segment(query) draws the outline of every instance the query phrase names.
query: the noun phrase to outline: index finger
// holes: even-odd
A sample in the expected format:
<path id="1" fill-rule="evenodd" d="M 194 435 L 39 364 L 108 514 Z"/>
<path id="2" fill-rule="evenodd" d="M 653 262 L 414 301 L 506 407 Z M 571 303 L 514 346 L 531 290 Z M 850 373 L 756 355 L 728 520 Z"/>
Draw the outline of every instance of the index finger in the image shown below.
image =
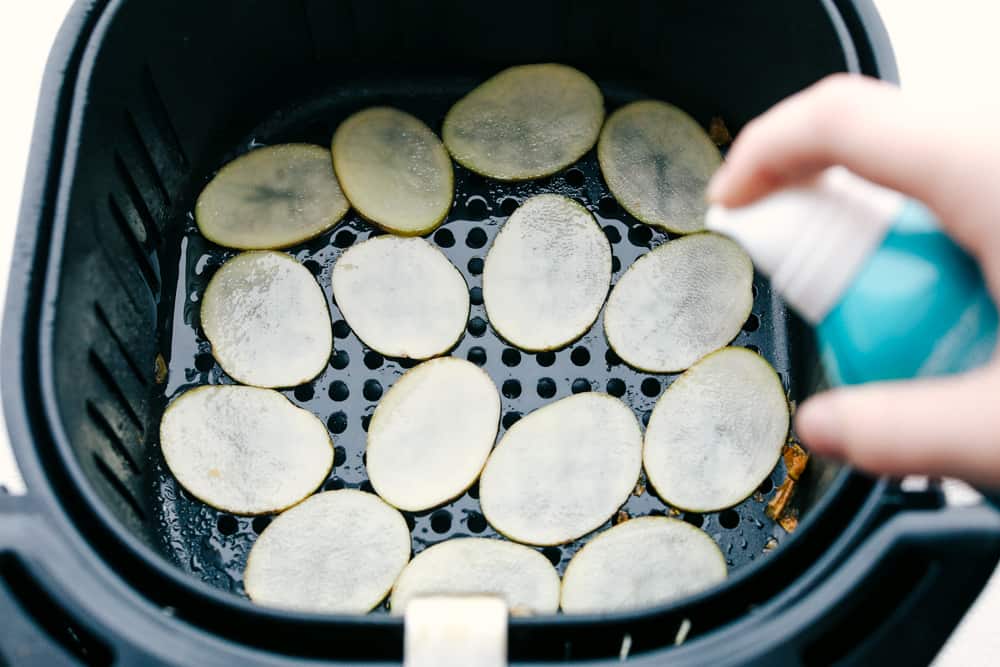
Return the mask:
<path id="1" fill-rule="evenodd" d="M 862 76 L 834 75 L 791 97 L 746 126 L 730 150 L 726 162 L 711 183 L 708 195 L 712 201 L 729 207 L 745 205 L 777 189 L 803 179 L 833 165 L 843 165 L 864 178 L 922 200 L 939 215 L 960 244 L 972 249 L 983 243 L 975 216 L 950 215 L 961 210 L 963 199 L 974 201 L 983 195 L 983 183 L 977 183 L 975 162 L 985 151 L 952 120 L 951 124 L 909 101 L 895 86 Z"/>

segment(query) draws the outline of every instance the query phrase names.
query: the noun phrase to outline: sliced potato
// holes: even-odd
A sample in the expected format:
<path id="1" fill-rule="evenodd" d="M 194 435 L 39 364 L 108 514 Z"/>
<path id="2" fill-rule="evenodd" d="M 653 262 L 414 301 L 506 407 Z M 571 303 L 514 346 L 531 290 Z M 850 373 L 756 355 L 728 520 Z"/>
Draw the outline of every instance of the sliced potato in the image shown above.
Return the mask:
<path id="1" fill-rule="evenodd" d="M 311 413 L 295 406 L 279 393 L 272 390 L 239 386 L 205 386 L 190 390 L 172 402 L 165 410 L 160 425 L 160 445 L 167 466 L 182 486 L 194 496 L 213 507 L 237 514 L 256 514 L 280 511 L 302 500 L 322 484 L 333 464 L 333 445 L 324 424 Z"/>
<path id="2" fill-rule="evenodd" d="M 697 593 L 721 582 L 727 577 L 727 565 L 720 548 L 704 531 L 680 520 L 666 517 L 641 517 L 626 521 L 600 534 L 585 545 L 571 560 L 562 581 L 561 606 L 567 614 L 616 612 L 640 609 L 662 604 Z"/>
<path id="3" fill-rule="evenodd" d="M 617 282 L 609 296 L 604 318 L 604 329 L 610 346 L 629 365 L 648 372 L 677 372 L 687 368 L 701 357 L 727 344 L 735 338 L 751 311 L 753 300 L 752 290 L 753 266 L 748 256 L 734 241 L 713 234 L 702 233 L 670 241 L 638 259 Z"/>
<path id="4" fill-rule="evenodd" d="M 422 239 L 391 236 L 379 236 L 351 247 L 337 260 L 332 273 L 332 286 L 335 300 L 344 318 L 361 340 L 373 349 L 387 356 L 422 359 L 443 354 L 455 345 L 465 330 L 470 305 L 468 287 L 462 275 L 441 251 Z"/>
<path id="5" fill-rule="evenodd" d="M 689 511 L 708 512 L 733 506 L 749 496 L 770 473 L 778 461 L 789 430 L 789 409 L 783 386 L 770 364 L 759 355 L 743 348 L 732 347 L 720 350 L 702 359 L 671 385 L 659 399 L 651 415 L 645 436 L 644 463 L 649 480 L 659 495 L 670 504 Z"/>
<path id="6" fill-rule="evenodd" d="M 434 545 L 417 555 L 405 568 L 394 586 L 391 597 L 391 610 L 394 615 L 401 615 L 411 599 L 426 595 L 450 595 L 495 594 L 503 597 L 513 615 L 524 615 L 556 613 L 559 603 L 560 580 L 557 572 L 545 556 L 533 549 L 503 540 L 470 537 L 450 540 Z"/>
<path id="7" fill-rule="evenodd" d="M 480 501 L 485 518 L 499 532 L 516 541 L 536 545 L 554 545 L 569 542 L 599 527 L 626 501 L 640 474 L 642 446 L 640 428 L 632 410 L 619 400 L 608 395 L 588 392 L 567 397 L 534 411 L 513 425 L 505 434 L 489 458 L 480 479 Z"/>
<path id="8" fill-rule="evenodd" d="M 257 149 L 234 160 L 220 170 L 199 196 L 195 209 L 195 220 L 203 236 L 215 243 L 228 247 L 251 250 L 287 247 L 314 237 L 335 225 L 348 210 L 349 204 L 340 187 L 334 172 L 329 151 L 323 147 L 306 144 L 284 144 Z"/>
<path id="9" fill-rule="evenodd" d="M 463 493 L 478 477 L 496 437 L 500 412 L 499 394 L 491 378 L 474 363 L 446 356 L 423 363 L 406 372 L 381 399 L 373 414 L 368 431 L 366 451 L 367 472 L 375 491 L 390 504 L 404 510 L 417 511 L 436 506 Z"/>
<path id="10" fill-rule="evenodd" d="M 376 606 L 387 594 L 409 559 L 411 548 L 410 534 L 403 515 L 374 495 L 350 488 L 317 494 L 277 517 L 259 536 L 248 557 L 243 582 L 247 594 L 254 602 L 281 608 L 324 613 L 366 613 Z"/>
<path id="11" fill-rule="evenodd" d="M 598 144 L 598 157 L 603 175 L 613 195 L 626 210 L 641 221 L 677 233 L 688 233 L 704 229 L 704 220 L 707 209 L 705 189 L 711 176 L 721 164 L 720 152 L 703 128 L 683 111 L 669 104 L 652 99 L 628 104 L 610 115 L 602 131 Z"/>
<path id="12" fill-rule="evenodd" d="M 230 259 L 214 274 L 204 293 L 201 308 L 201 326 L 212 345 L 212 353 L 225 372 L 240 383 L 262 387 L 284 387 L 297 385 L 312 379 L 324 370 L 333 349 L 332 329 L 329 311 L 323 291 L 309 271 L 290 256 L 276 252 L 257 251 L 244 253 Z"/>
<path id="13" fill-rule="evenodd" d="M 363 217 L 389 231 L 403 235 L 423 235 L 437 227 L 445 218 L 450 209 L 453 196 L 453 168 L 447 152 L 436 135 L 420 120 L 411 115 L 393 108 L 375 107 L 356 113 L 343 122 L 335 132 L 332 143 L 333 165 L 343 190 L 351 203 Z"/>
<path id="14" fill-rule="evenodd" d="M 562 195 L 544 194 L 527 199 L 510 217 L 497 236 L 486 257 L 483 275 L 483 297 L 490 321 L 501 336 L 522 349 L 536 351 L 556 349 L 571 342 L 585 333 L 596 319 L 607 295 L 611 277 L 611 248 L 606 236 L 591 214 L 580 204 Z"/>
<path id="15" fill-rule="evenodd" d="M 604 117 L 603 97 L 599 88 L 589 77 L 574 68 L 557 64 L 535 64 L 513 67 L 502 71 L 477 87 L 453 106 L 445 118 L 442 134 L 445 145 L 456 161 L 474 172 L 501 180 L 525 180 L 549 175 L 575 162 L 592 147 L 597 139 Z"/>

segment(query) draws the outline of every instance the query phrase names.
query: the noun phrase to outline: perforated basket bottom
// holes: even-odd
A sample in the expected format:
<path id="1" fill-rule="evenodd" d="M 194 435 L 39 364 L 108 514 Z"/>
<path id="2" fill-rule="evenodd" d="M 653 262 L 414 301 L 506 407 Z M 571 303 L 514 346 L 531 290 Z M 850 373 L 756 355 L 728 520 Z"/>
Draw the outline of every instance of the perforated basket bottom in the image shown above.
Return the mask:
<path id="1" fill-rule="evenodd" d="M 469 285 L 472 305 L 467 332 L 450 354 L 476 362 L 488 372 L 502 393 L 502 419 L 499 436 L 520 417 L 548 403 L 581 391 L 603 391 L 622 398 L 645 424 L 658 397 L 676 376 L 641 373 L 622 363 L 607 346 L 601 316 L 581 340 L 559 351 L 534 354 L 516 350 L 498 337 L 489 324 L 480 293 L 483 260 L 495 234 L 519 203 L 534 194 L 554 192 L 569 196 L 589 208 L 604 229 L 613 247 L 613 284 L 640 255 L 669 240 L 669 235 L 637 222 L 616 204 L 601 177 L 594 150 L 573 166 L 549 178 L 514 184 L 487 180 L 455 164 L 455 200 L 446 223 L 428 237 L 459 268 Z M 335 467 L 322 489 L 358 488 L 371 491 L 364 465 L 366 427 L 379 398 L 413 362 L 385 358 L 363 345 L 340 315 L 330 289 L 330 270 L 345 248 L 380 233 L 352 211 L 335 229 L 288 251 L 311 270 L 328 296 L 334 321 L 335 351 L 326 370 L 314 382 L 283 391 L 292 402 L 316 414 L 327 424 L 336 444 Z M 248 551 L 271 517 L 237 517 L 209 508 L 184 493 L 155 453 L 154 492 L 164 547 L 182 568 L 212 585 L 243 595 L 242 574 Z M 220 161 L 220 165 L 256 146 L 298 140 L 328 145 L 334 129 L 348 114 L 370 105 L 389 104 L 415 114 L 439 134 L 444 113 L 475 81 L 452 81 L 340 89 L 276 115 L 256 129 L 242 146 Z M 199 236 L 190 215 L 182 244 L 170 345 L 169 377 L 164 398 L 168 401 L 192 386 L 233 382 L 219 368 L 198 325 L 199 299 L 214 270 L 235 252 L 213 245 Z M 766 502 L 786 473 L 781 463 L 755 494 L 735 508 L 706 515 L 675 512 L 645 487 L 645 477 L 622 508 L 628 515 L 675 514 L 707 531 L 721 547 L 732 569 L 766 555 L 785 535 L 764 513 Z M 482 517 L 476 486 L 457 500 L 428 512 L 404 513 L 412 532 L 413 553 L 455 536 L 498 536 Z M 753 313 L 733 344 L 758 350 L 774 365 L 788 389 L 787 315 L 763 279 L 755 278 Z M 590 534 L 568 545 L 539 549 L 562 573 L 571 556 L 590 538 Z M 604 86 L 608 111 L 641 96 L 637 91 Z"/>

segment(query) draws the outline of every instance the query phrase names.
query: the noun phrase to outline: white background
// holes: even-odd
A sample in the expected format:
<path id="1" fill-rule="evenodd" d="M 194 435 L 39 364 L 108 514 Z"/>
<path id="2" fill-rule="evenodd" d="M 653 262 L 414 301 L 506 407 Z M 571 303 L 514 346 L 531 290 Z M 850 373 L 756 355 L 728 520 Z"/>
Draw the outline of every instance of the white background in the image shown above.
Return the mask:
<path id="1" fill-rule="evenodd" d="M 982 110 L 987 128 L 1000 133 L 1000 40 L 995 29 L 1000 22 L 1000 3 L 988 0 L 876 0 L 892 38 L 905 90 L 935 103 Z M 29 2 L 0 1 L 0 80 L 4 87 L 4 102 L 0 110 L 0 126 L 5 132 L 0 158 L 0 300 L 4 299 L 9 259 L 41 74 L 50 46 L 71 0 L 33 0 Z M 997 576 L 935 663 L 939 667 L 973 667 L 977 665 L 1000 664 L 1000 576 Z M 5 438 L 0 415 L 0 481 L 13 490 L 19 489 L 9 453 L 1 441 Z"/>

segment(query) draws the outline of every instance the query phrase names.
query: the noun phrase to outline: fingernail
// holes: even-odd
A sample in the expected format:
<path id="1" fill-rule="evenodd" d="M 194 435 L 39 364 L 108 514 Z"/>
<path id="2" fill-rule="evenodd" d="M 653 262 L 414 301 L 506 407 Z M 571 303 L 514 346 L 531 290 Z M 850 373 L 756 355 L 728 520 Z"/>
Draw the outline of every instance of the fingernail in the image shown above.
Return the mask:
<path id="1" fill-rule="evenodd" d="M 709 182 L 705 192 L 706 200 L 710 203 L 716 203 L 720 201 L 728 185 L 728 174 L 724 163 L 717 170 Z"/>
<path id="2" fill-rule="evenodd" d="M 843 448 L 843 424 L 836 406 L 835 396 L 821 395 L 808 400 L 800 406 L 796 412 L 795 425 L 797 435 L 813 450 L 818 453 L 835 456 L 839 456 Z"/>

